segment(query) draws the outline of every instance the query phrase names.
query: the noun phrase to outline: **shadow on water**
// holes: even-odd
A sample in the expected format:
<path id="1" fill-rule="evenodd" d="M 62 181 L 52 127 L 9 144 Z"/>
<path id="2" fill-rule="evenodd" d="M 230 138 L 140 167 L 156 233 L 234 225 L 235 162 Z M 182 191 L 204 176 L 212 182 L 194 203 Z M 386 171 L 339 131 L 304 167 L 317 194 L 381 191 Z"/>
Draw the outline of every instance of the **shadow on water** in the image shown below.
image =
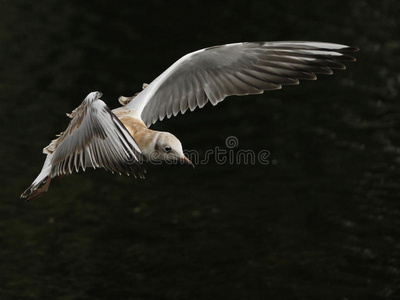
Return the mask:
<path id="1" fill-rule="evenodd" d="M 222 4 L 191 1 L 178 7 L 166 1 L 131 3 L 99 1 L 94 6 L 82 1 L 51 2 L 46 0 L 40 5 L 25 1 L 3 1 L 0 5 L 0 62 L 2 199 L 0 208 L 0 299 L 385 299 L 399 299 L 400 264 L 399 148 L 399 51 L 399 6 L 396 1 L 375 2 L 359 0 L 340 5 L 335 1 L 309 1 L 306 6 L 299 2 L 289 4 L 279 1 L 232 1 Z M 230 136 L 238 137 L 239 145 L 236 149 L 267 150 L 276 164 L 217 164 L 214 160 L 193 170 L 183 166 L 147 166 L 147 179 L 143 180 L 114 176 L 103 171 L 92 171 L 55 180 L 46 196 L 26 204 L 17 197 L 38 173 L 44 158 L 40 151 L 68 122 L 64 114 L 77 106 L 88 92 L 100 89 L 110 107 L 116 107 L 119 94 L 129 95 L 139 90 L 143 82 L 149 82 L 182 55 L 206 46 L 246 40 L 319 40 L 358 45 L 362 50 L 357 55 L 358 63 L 348 64 L 348 70 L 310 82 L 257 96 L 237 97 L 218 105 L 157 124 L 155 128 L 172 132 L 182 140 L 186 149 L 196 149 L 202 154 L 216 146 L 226 148 L 225 139 Z"/>

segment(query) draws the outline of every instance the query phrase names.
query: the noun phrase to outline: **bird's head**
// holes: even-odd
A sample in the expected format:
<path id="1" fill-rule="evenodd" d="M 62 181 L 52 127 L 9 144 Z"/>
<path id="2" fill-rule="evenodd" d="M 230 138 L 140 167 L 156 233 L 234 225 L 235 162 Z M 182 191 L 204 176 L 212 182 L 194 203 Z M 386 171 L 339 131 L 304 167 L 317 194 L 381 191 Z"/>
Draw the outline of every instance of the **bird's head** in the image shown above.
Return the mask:
<path id="1" fill-rule="evenodd" d="M 191 161 L 184 155 L 182 145 L 180 141 L 172 134 L 167 132 L 161 132 L 157 137 L 156 142 L 155 140 L 154 150 L 148 157 L 149 160 L 154 162 L 161 161 L 165 161 L 173 163 L 183 163 L 188 164 L 194 167 Z"/>

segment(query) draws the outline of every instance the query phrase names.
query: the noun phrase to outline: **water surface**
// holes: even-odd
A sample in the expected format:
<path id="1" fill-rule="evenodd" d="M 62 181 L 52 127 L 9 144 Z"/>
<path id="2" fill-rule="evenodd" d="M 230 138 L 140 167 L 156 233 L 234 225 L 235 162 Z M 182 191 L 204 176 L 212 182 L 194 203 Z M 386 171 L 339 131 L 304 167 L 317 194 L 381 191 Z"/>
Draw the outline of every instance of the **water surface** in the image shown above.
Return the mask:
<path id="1" fill-rule="evenodd" d="M 96 1 L 95 5 L 80 1 L 57 2 L 44 0 L 40 4 L 29 1 L 3 1 L 0 5 L 0 33 L 1 158 L 2 195 L 0 205 L 0 299 L 399 299 L 400 276 L 399 136 L 399 4 L 395 1 L 378 2 L 357 0 L 352 2 L 322 1 L 231 1 L 219 4 L 190 1 L 176 6 L 169 1 L 139 2 Z M 276 164 L 218 164 L 213 160 L 194 169 L 183 166 L 146 166 L 148 173 L 145 180 L 114 176 L 104 171 L 89 171 L 53 181 L 49 193 L 29 204 L 17 198 L 40 171 L 44 158 L 40 150 L 69 123 L 64 114 L 78 106 L 87 93 L 99 89 L 110 108 L 118 107 L 118 95 L 130 95 L 140 90 L 143 82 L 149 82 L 182 55 L 204 47 L 231 42 L 260 40 L 319 40 L 360 46 L 358 62 L 349 64 L 347 70 L 296 86 L 255 96 L 233 98 L 218 105 L 156 124 L 155 129 L 173 132 L 187 149 L 195 149 L 201 154 L 217 146 L 226 149 L 225 139 L 230 136 L 238 137 L 239 146 L 234 149 L 267 150 Z"/>

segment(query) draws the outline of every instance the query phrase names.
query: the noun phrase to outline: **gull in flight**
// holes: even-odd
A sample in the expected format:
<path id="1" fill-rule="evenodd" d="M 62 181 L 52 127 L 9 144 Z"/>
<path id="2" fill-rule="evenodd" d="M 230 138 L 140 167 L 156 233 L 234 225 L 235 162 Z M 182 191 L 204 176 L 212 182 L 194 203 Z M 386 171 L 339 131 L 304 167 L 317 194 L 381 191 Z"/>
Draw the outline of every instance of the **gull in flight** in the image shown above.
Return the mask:
<path id="1" fill-rule="evenodd" d="M 103 95 L 99 92 L 91 92 L 69 116 L 71 120 L 66 130 L 42 150 L 46 158 L 41 172 L 29 187 L 22 193 L 21 198 L 32 199 L 37 198 L 47 191 L 52 178 L 70 174 L 74 171 L 84 170 L 89 167 L 105 169 L 112 172 L 140 177 L 144 177 L 143 161 L 169 161 L 180 162 L 192 165 L 189 159 L 184 155 L 181 142 L 171 133 L 152 130 L 148 128 L 158 120 L 203 107 L 208 101 L 214 106 L 230 95 L 239 95 L 260 94 L 267 90 L 278 90 L 284 85 L 297 85 L 300 79 L 316 80 L 316 74 L 332 74 L 332 69 L 345 69 L 344 61 L 356 61 L 349 53 L 359 49 L 339 44 L 319 42 L 252 42 L 229 44 L 207 48 L 190 53 L 182 57 L 148 85 L 144 85 L 141 92 L 131 97 L 119 97 L 120 107 L 112 110 L 99 98 Z"/>

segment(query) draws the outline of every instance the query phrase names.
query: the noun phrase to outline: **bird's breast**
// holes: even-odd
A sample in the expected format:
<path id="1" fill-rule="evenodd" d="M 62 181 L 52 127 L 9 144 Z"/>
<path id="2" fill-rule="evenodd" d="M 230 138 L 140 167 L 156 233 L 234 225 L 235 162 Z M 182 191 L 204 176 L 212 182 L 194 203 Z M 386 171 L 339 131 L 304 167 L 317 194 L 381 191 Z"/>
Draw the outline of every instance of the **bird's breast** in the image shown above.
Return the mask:
<path id="1" fill-rule="evenodd" d="M 143 121 L 136 117 L 132 114 L 130 114 L 122 110 L 114 111 L 114 113 L 119 119 L 127 129 L 138 145 L 142 151 L 145 156 L 150 152 L 154 150 L 155 143 L 159 132 L 152 130 L 148 129 L 146 125 L 143 122 Z"/>

